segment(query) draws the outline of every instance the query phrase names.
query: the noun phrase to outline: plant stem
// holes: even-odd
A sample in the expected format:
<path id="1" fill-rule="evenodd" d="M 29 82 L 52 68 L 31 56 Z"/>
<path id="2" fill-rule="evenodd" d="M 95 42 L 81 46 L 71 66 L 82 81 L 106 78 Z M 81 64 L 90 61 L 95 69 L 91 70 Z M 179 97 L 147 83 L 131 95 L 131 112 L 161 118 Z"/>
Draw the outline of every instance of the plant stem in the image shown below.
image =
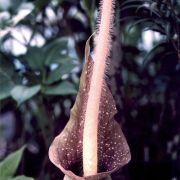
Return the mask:
<path id="1" fill-rule="evenodd" d="M 90 88 L 88 96 L 87 105 L 85 116 L 84 128 L 83 137 L 83 166 L 84 176 L 88 176 L 93 175 L 97 173 L 98 163 L 98 159 L 97 155 L 98 149 L 97 150 L 98 122 L 99 106 L 100 104 L 101 92 L 103 85 L 104 77 L 106 66 L 106 64 L 110 49 L 110 44 L 111 38 L 110 34 L 113 15 L 113 0 L 102 0 L 101 11 L 101 16 L 99 26 L 99 31 L 96 38 L 95 39 L 95 43 L 94 60 L 94 65 L 90 84 Z"/>

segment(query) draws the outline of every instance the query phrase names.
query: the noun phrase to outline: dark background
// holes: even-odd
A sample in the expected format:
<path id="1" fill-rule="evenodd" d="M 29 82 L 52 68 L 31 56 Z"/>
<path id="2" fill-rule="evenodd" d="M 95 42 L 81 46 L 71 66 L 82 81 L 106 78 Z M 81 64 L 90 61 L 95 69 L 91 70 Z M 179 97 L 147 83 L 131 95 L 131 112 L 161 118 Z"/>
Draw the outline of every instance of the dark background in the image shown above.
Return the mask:
<path id="1" fill-rule="evenodd" d="M 95 22 L 99 1 L 91 0 L 38 0 L 34 1 L 20 0 L 8 1 L 0 0 L 0 28 L 2 33 L 10 28 L 10 32 L 0 38 L 0 159 L 4 159 L 8 155 L 26 143 L 27 146 L 15 175 L 23 174 L 38 180 L 52 180 L 63 179 L 63 175 L 48 159 L 48 149 L 53 139 L 63 128 L 68 120 L 70 111 L 75 99 L 79 84 L 79 80 L 84 60 L 84 50 L 85 42 L 95 29 Z M 180 2 L 176 0 L 127 0 L 123 1 L 116 1 L 113 41 L 110 57 L 110 67 L 107 74 L 107 81 L 115 99 L 119 111 L 116 117 L 121 125 L 130 147 L 132 158 L 131 162 L 120 170 L 112 175 L 112 180 L 178 180 L 180 176 L 180 66 Z M 31 13 L 14 24 L 14 18 L 26 5 L 26 9 L 32 9 Z"/>

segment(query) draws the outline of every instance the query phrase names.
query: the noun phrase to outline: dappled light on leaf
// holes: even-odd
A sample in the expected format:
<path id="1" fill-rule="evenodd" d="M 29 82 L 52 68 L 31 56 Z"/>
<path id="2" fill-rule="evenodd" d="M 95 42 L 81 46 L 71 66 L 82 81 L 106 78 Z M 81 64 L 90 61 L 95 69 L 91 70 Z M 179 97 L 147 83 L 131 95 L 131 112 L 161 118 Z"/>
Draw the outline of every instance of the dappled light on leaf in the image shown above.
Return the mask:
<path id="1" fill-rule="evenodd" d="M 40 91 L 41 87 L 40 85 L 36 85 L 31 87 L 22 86 L 18 85 L 16 86 L 12 89 L 11 94 L 12 98 L 16 100 L 18 104 L 20 104 L 25 101 L 29 99 L 35 95 Z"/>
<path id="2" fill-rule="evenodd" d="M 42 92 L 47 95 L 65 95 L 76 94 L 77 92 L 74 86 L 71 82 L 67 81 L 65 81 L 56 85 L 48 86 L 44 86 L 44 88 Z"/>
<path id="3" fill-rule="evenodd" d="M 4 160 L 0 162 L 0 177 L 6 179 L 9 177 L 13 176 L 15 173 L 17 169 L 19 164 L 22 157 L 23 152 L 25 148 L 25 146 L 22 147 L 18 150 L 14 152 L 7 156 Z"/>

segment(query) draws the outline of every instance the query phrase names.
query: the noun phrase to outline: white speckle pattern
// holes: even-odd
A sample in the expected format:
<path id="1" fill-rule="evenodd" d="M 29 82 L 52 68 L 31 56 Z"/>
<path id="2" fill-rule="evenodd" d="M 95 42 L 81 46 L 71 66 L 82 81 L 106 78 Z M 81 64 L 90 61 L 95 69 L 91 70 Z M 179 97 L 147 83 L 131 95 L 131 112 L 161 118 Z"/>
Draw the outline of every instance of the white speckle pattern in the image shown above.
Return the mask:
<path id="1" fill-rule="evenodd" d="M 116 110 L 115 103 L 111 94 L 105 82 L 103 87 L 102 91 L 99 114 L 98 139 L 98 174 L 102 171 L 105 172 L 98 175 L 85 178 L 86 180 L 95 179 L 100 179 L 113 171 L 127 163 L 130 159 L 130 154 L 128 145 L 119 125 L 114 119 L 114 115 L 116 114 Z M 75 177 L 75 175 L 72 171 L 72 167 L 78 162 L 82 165 L 82 139 L 84 123 L 84 119 L 88 95 L 89 87 L 92 71 L 93 66 L 93 62 L 90 57 L 82 73 L 79 91 L 76 100 L 75 104 L 72 109 L 70 119 L 64 130 L 62 131 L 60 135 L 56 137 L 52 145 L 54 149 L 53 155 L 54 157 L 53 163 L 60 168 L 63 172 L 71 177 Z"/>

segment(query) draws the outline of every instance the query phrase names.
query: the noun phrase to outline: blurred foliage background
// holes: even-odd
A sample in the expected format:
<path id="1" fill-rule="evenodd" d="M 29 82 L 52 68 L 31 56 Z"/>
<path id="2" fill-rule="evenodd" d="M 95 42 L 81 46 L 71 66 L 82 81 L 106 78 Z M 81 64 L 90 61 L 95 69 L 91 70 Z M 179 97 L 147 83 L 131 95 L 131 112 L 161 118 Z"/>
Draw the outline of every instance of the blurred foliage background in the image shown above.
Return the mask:
<path id="1" fill-rule="evenodd" d="M 63 179 L 63 174 L 48 160 L 48 148 L 53 139 L 63 128 L 67 122 L 71 108 L 75 99 L 79 84 L 79 80 L 84 60 L 84 47 L 87 39 L 95 29 L 95 22 L 99 1 L 90 0 L 0 0 L 0 160 L 0 179 L 7 180 L 52 180 Z M 117 104 L 119 111 L 115 118 L 120 122 L 129 143 L 132 155 L 132 160 L 127 166 L 112 175 L 112 180 L 177 180 L 180 176 L 180 66 L 180 0 L 130 0 L 120 1 L 116 0 L 116 18 L 113 29 L 114 30 L 110 65 L 107 80 Z"/>

